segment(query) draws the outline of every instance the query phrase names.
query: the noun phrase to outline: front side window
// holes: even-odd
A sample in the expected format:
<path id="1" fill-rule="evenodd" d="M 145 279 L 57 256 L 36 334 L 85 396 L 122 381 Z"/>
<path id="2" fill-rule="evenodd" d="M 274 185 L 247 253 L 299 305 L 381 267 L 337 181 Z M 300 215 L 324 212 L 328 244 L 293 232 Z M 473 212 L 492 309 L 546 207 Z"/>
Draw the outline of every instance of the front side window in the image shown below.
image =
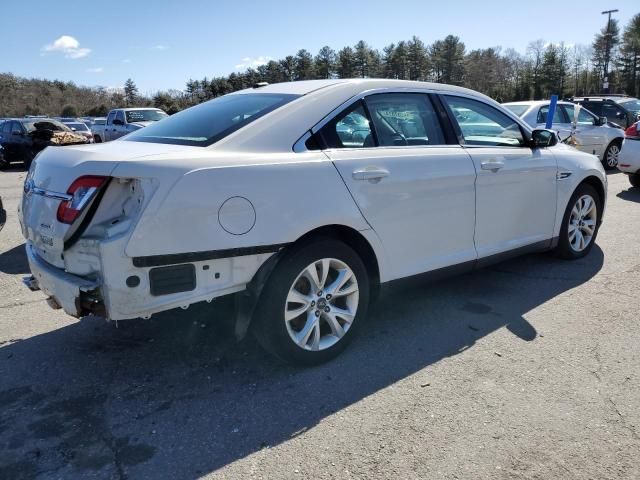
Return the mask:
<path id="1" fill-rule="evenodd" d="M 116 114 L 116 119 L 124 123 L 124 116 L 123 112 L 119 110 Z"/>
<path id="2" fill-rule="evenodd" d="M 106 122 L 106 124 L 110 125 L 112 124 L 115 117 L 115 111 L 114 113 L 113 111 L 109 113 Z"/>
<path id="3" fill-rule="evenodd" d="M 298 95 L 289 94 L 250 93 L 225 95 L 182 111 L 163 120 L 131 133 L 122 141 L 130 141 L 195 146 L 209 146 L 248 124 L 297 98 Z"/>
<path id="4" fill-rule="evenodd" d="M 547 105 L 543 105 L 545 106 L 540 107 L 537 118 L 537 124 L 546 124 L 548 116 L 549 108 L 551 108 Z M 557 105 L 553 115 L 553 119 L 552 124 L 563 123 L 567 123 L 567 121 L 562 114 L 561 109 L 560 110 L 561 105 Z"/>
<path id="5" fill-rule="evenodd" d="M 597 115 L 604 115 L 603 112 L 603 102 L 599 101 L 600 102 L 582 102 L 581 105 Z"/>
<path id="6" fill-rule="evenodd" d="M 578 115 L 578 119 L 577 124 L 582 125 L 596 125 L 597 119 L 595 116 L 588 112 L 582 107 Z M 576 106 L 572 105 L 561 105 L 561 107 L 564 111 L 568 118 L 570 123 L 574 122 Z"/>
<path id="7" fill-rule="evenodd" d="M 446 144 L 439 120 L 428 96 L 424 94 L 394 93 L 372 95 L 366 98 L 366 103 L 374 125 L 377 139 L 380 146 L 442 145 Z"/>
<path id="8" fill-rule="evenodd" d="M 126 117 L 127 123 L 143 122 L 154 121 L 158 121 L 169 116 L 165 112 L 158 110 L 148 109 L 150 110 L 138 110 L 126 111 Z"/>
<path id="9" fill-rule="evenodd" d="M 465 144 L 470 145 L 516 147 L 520 147 L 526 144 L 519 124 L 497 109 L 480 101 L 467 98 L 447 95 L 443 97 L 451 111 L 460 128 Z"/>

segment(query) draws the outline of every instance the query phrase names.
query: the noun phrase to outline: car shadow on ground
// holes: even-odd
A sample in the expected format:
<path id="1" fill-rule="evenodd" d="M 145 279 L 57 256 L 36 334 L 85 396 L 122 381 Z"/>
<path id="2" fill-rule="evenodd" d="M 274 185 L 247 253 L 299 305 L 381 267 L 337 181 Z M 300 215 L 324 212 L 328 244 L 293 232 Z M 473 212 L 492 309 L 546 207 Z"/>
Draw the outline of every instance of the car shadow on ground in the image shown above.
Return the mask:
<path id="1" fill-rule="evenodd" d="M 26 255 L 25 244 L 22 244 L 0 254 L 0 272 L 8 274 L 28 274 L 30 271 Z"/>
<path id="2" fill-rule="evenodd" d="M 487 335 L 505 327 L 524 342 L 535 342 L 539 338 L 534 326 L 524 318 L 529 311 L 591 279 L 603 266 L 603 253 L 596 245 L 588 257 L 569 263 L 544 254 L 526 256 L 470 274 L 434 283 L 407 281 L 391 287 L 373 308 L 358 338 L 338 359 L 316 368 L 298 369 L 280 364 L 263 353 L 250 337 L 236 344 L 225 321 L 231 316 L 231 302 L 194 306 L 185 311 L 173 311 L 144 320 L 121 322 L 117 325 L 92 317 L 24 340 L 14 339 L 0 348 L 0 478 L 67 477 L 198 478 L 264 448 L 275 446 L 311 429 L 327 417 L 447 357 L 459 355 Z"/>
<path id="3" fill-rule="evenodd" d="M 628 189 L 620 192 L 615 195 L 624 200 L 640 203 L 640 188 L 631 187 Z"/>

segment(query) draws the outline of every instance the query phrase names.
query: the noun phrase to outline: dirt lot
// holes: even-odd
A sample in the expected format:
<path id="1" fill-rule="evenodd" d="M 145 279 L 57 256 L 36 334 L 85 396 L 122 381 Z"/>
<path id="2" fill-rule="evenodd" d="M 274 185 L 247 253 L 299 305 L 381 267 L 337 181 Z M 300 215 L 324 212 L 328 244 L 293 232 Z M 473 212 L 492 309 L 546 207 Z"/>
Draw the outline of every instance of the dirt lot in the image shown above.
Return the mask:
<path id="1" fill-rule="evenodd" d="M 8 224 L 0 234 L 0 478 L 239 478 L 588 479 L 640 479 L 640 190 L 631 191 L 623 174 L 610 174 L 608 211 L 597 245 L 587 259 L 565 263 L 545 254 L 523 257 L 476 273 L 433 284 L 414 282 L 394 288 L 376 305 L 361 336 L 341 358 L 319 368 L 300 370 L 280 365 L 261 352 L 252 339 L 235 344 L 225 324 L 230 307 L 222 301 L 214 308 L 197 307 L 115 325 L 93 317 L 78 321 L 48 307 L 41 292 L 29 293 L 19 281 L 28 271 L 15 212 L 25 172 L 16 169 L 0 174 L 0 194 L 9 212 Z"/>

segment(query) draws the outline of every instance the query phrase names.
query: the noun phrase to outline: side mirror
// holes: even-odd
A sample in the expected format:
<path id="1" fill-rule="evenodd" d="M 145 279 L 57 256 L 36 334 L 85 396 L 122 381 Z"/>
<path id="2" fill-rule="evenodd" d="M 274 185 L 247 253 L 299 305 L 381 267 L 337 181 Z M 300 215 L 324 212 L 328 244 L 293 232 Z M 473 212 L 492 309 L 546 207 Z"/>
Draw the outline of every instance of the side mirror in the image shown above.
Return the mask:
<path id="1" fill-rule="evenodd" d="M 626 113 L 622 111 L 618 111 L 616 114 L 616 117 L 622 119 L 626 118 Z"/>
<path id="2" fill-rule="evenodd" d="M 543 148 L 553 146 L 557 144 L 557 137 L 556 133 L 552 130 L 548 129 L 537 129 L 532 132 L 532 140 L 531 140 L 533 148 Z"/>
<path id="3" fill-rule="evenodd" d="M 125 123 L 121 120 L 119 119 L 115 119 L 112 121 L 113 125 L 122 125 Z"/>
<path id="4" fill-rule="evenodd" d="M 599 116 L 597 125 L 600 126 L 607 125 L 608 121 L 608 118 L 606 117 L 600 117 Z"/>

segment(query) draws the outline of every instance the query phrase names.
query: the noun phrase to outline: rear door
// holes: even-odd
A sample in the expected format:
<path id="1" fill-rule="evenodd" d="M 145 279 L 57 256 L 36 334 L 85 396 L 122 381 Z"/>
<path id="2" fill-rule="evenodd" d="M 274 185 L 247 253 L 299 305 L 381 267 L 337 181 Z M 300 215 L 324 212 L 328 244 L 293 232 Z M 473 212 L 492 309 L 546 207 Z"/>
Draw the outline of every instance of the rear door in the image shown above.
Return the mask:
<path id="1" fill-rule="evenodd" d="M 366 220 L 380 238 L 392 266 L 391 278 L 398 278 L 474 260 L 476 256 L 473 240 L 475 217 L 474 185 L 476 174 L 473 162 L 460 145 L 448 144 L 433 103 L 427 93 L 375 93 L 357 102 L 327 123 L 320 131 L 327 153 L 339 172 Z"/>
<path id="2" fill-rule="evenodd" d="M 485 257 L 552 239 L 556 213 L 557 164 L 552 152 L 547 149 L 530 149 L 522 127 L 503 112 L 488 103 L 461 95 L 444 95 L 443 98 L 455 120 L 464 149 L 471 155 L 478 175 L 476 182 L 476 215 L 475 244 L 479 257 Z M 485 128 L 478 130 L 478 124 L 484 124 Z"/>

